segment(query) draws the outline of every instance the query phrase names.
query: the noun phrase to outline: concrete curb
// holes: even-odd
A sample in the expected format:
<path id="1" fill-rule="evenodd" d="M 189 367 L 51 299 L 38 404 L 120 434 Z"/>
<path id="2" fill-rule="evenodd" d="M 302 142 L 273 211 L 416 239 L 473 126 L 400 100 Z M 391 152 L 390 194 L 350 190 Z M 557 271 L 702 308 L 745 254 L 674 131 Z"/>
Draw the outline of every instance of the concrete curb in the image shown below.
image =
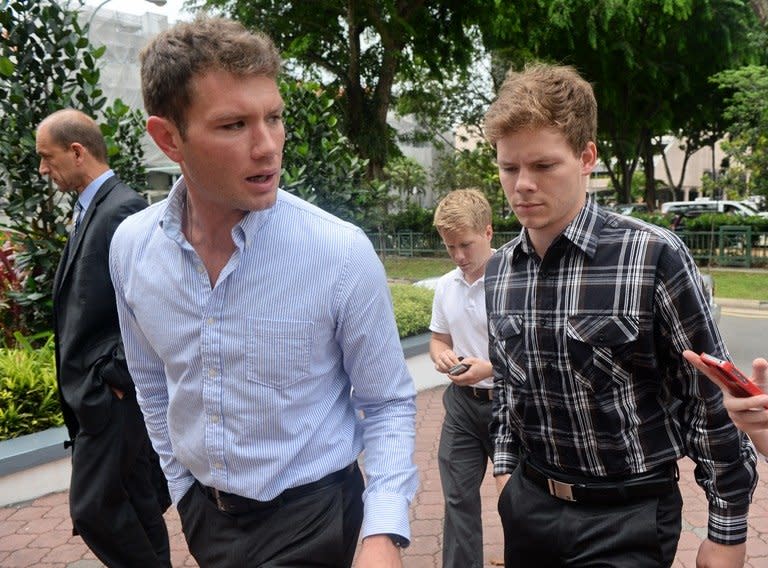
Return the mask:
<path id="1" fill-rule="evenodd" d="M 715 302 L 722 307 L 745 309 L 752 309 L 760 311 L 768 311 L 768 300 L 753 300 L 733 299 L 716 297 Z"/>
<path id="2" fill-rule="evenodd" d="M 71 451 L 64 448 L 64 441 L 69 438 L 65 427 L 58 427 L 8 440 L 0 441 L 0 506 L 40 496 L 50 492 L 63 490 L 68 487 L 70 459 Z M 443 383 L 445 379 L 434 370 L 428 356 L 430 334 L 426 333 L 401 340 L 402 349 L 418 391 L 433 387 Z"/>

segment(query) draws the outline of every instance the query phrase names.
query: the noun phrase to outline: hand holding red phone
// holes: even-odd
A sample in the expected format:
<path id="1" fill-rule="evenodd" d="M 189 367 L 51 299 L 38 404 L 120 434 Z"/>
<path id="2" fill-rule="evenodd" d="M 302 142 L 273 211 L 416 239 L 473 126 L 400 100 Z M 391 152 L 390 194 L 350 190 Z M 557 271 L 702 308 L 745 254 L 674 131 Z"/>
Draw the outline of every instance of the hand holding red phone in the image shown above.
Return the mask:
<path id="1" fill-rule="evenodd" d="M 714 361 L 690 351 L 684 351 L 683 355 L 690 363 L 720 387 L 723 392 L 723 403 L 731 419 L 738 428 L 748 434 L 760 452 L 768 456 L 768 393 L 768 361 L 763 358 L 758 358 L 753 361 L 753 370 L 752 379 L 747 379 L 750 386 L 745 387 L 742 381 L 743 373 L 733 376 L 727 372 L 736 368 L 731 363 L 712 358 Z M 738 381 L 744 389 L 727 385 L 733 385 L 732 380 Z M 724 366 L 725 370 L 716 370 L 720 363 L 730 363 Z M 723 371 L 729 379 L 724 379 Z M 760 394 L 752 395 L 757 390 Z M 730 388 L 738 389 L 731 392 Z M 740 393 L 736 396 L 733 392 Z"/>

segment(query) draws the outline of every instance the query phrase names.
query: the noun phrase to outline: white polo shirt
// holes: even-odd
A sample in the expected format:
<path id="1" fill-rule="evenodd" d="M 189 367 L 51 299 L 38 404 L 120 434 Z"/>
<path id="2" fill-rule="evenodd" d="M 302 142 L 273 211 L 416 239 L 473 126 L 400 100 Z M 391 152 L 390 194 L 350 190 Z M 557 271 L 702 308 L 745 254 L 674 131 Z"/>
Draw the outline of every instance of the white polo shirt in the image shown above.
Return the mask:
<path id="1" fill-rule="evenodd" d="M 485 299 L 484 276 L 470 284 L 464 279 L 463 273 L 458 267 L 440 277 L 435 290 L 430 327 L 431 332 L 451 335 L 454 353 L 461 357 L 476 357 L 489 360 L 487 318 Z M 471 386 L 489 389 L 493 387 L 493 377 L 489 377 Z"/>

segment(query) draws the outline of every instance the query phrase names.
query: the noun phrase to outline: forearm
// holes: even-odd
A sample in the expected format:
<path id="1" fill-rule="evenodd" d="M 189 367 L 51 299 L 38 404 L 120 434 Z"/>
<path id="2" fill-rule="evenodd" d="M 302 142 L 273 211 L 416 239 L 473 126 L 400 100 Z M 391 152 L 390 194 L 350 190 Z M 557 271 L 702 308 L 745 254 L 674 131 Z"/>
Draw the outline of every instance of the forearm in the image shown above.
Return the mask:
<path id="1" fill-rule="evenodd" d="M 364 468 L 367 480 L 364 508 L 364 519 L 361 537 L 378 534 L 396 534 L 410 540 L 410 532 L 408 511 L 418 485 L 418 474 L 413 460 L 416 404 L 411 396 L 397 400 L 383 402 L 377 405 L 363 405 Z"/>

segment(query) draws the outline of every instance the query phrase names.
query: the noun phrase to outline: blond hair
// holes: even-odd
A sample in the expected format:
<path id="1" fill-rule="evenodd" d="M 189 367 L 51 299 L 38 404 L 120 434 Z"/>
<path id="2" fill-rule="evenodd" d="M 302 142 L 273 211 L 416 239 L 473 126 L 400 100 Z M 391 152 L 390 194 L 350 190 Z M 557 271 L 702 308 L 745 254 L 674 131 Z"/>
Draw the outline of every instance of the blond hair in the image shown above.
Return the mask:
<path id="1" fill-rule="evenodd" d="M 486 112 L 483 131 L 486 139 L 495 147 L 498 140 L 509 134 L 529 128 L 551 127 L 561 132 L 576 155 L 580 154 L 589 142 L 597 141 L 597 104 L 592 87 L 573 67 L 542 64 L 531 64 L 521 72 L 512 70 L 508 72 L 495 100 Z"/>
<path id="2" fill-rule="evenodd" d="M 476 189 L 459 189 L 450 192 L 440 201 L 435 211 L 433 224 L 440 234 L 446 231 L 459 231 L 468 229 L 479 233 L 484 231 L 492 222 L 492 210 L 487 198 L 482 192 Z"/>

